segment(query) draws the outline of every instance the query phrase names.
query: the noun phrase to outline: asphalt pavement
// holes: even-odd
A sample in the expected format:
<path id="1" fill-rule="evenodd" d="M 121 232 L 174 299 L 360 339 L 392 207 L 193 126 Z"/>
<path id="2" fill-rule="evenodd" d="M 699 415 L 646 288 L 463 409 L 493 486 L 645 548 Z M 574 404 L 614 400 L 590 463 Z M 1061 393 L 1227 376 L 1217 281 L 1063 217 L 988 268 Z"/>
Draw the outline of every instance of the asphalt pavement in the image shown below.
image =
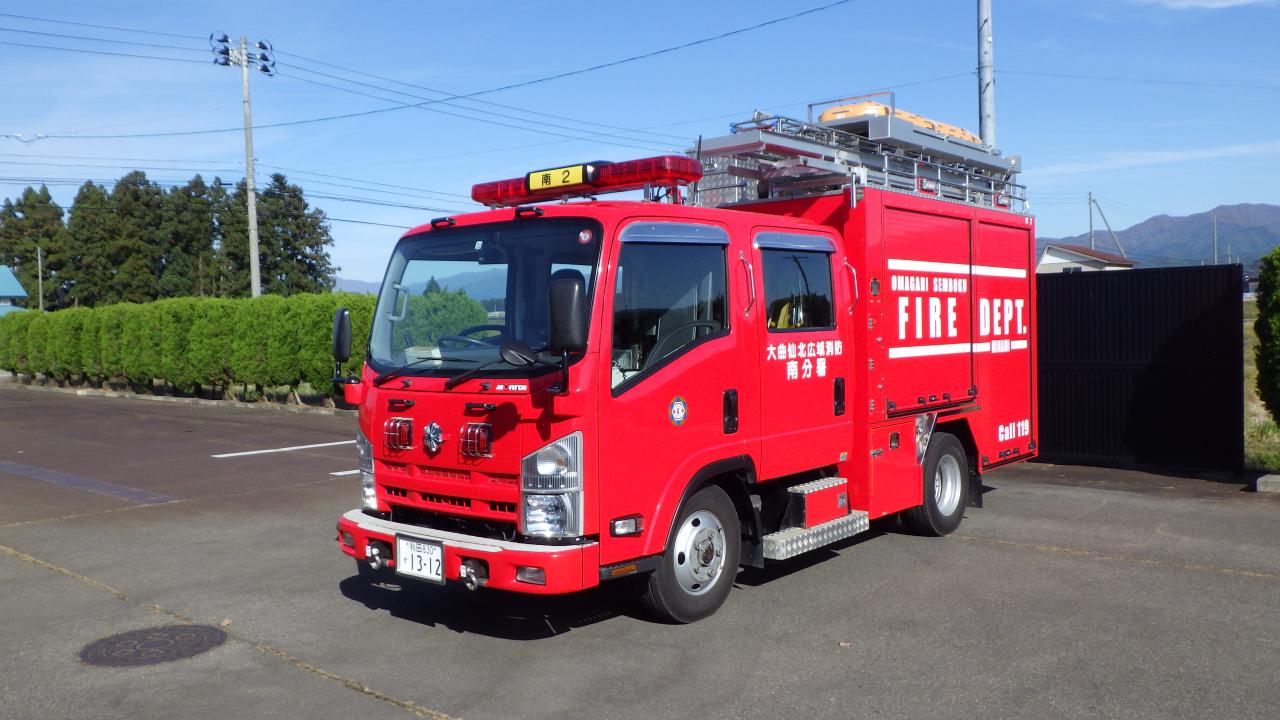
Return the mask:
<path id="1" fill-rule="evenodd" d="M 0 718 L 340 718 L 660 718 L 1189 717 L 1274 718 L 1280 703 L 1280 497 L 1246 492 L 1244 482 L 1026 463 L 985 476 L 985 508 L 970 509 L 958 533 L 945 539 L 915 537 L 885 524 L 851 541 L 760 571 L 744 571 L 724 608 L 707 621 L 681 627 L 652 622 L 619 586 L 562 598 L 533 598 L 462 589 L 368 584 L 333 543 L 336 518 L 358 502 L 353 419 L 47 393 L 0 383 Z M 116 633 L 184 622 L 220 627 L 227 643 L 189 659 L 135 668 L 92 667 L 77 659 L 82 646 Z"/>

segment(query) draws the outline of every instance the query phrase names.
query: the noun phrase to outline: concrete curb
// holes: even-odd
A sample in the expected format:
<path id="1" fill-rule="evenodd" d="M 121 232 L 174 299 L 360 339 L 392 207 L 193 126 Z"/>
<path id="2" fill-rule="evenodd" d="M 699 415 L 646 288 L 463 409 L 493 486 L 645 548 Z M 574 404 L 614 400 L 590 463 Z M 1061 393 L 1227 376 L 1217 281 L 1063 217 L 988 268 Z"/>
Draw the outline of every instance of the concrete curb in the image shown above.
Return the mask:
<path id="1" fill-rule="evenodd" d="M 1280 475 L 1272 474 L 1260 476 L 1256 481 L 1255 491 L 1261 493 L 1280 493 Z"/>
<path id="2" fill-rule="evenodd" d="M 26 384 L 14 380 L 12 374 L 2 373 L 0 379 L 8 377 L 10 382 L 0 381 L 0 390 L 12 388 L 36 392 L 47 392 L 89 397 L 106 397 L 211 407 L 238 408 L 270 412 L 355 417 L 358 411 L 348 409 L 278 404 L 274 403 L 250 403 L 238 401 L 229 401 L 142 394 L 83 388 L 66 388 Z"/>

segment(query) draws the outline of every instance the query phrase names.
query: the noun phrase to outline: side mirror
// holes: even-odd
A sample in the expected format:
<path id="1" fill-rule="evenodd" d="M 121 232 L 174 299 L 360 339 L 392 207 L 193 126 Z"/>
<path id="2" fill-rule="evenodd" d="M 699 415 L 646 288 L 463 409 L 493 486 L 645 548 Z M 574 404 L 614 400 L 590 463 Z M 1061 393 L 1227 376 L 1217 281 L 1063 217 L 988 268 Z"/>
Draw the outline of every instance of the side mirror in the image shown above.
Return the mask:
<path id="1" fill-rule="evenodd" d="M 549 300 L 549 327 L 548 350 L 555 354 L 580 353 L 586 351 L 589 316 L 587 305 L 584 281 L 580 273 L 571 270 L 554 273 L 548 286 Z"/>
<path id="2" fill-rule="evenodd" d="M 351 340 L 351 326 L 349 310 L 345 308 L 340 308 L 335 311 L 333 322 L 332 345 L 332 353 L 335 363 L 340 366 L 350 358 Z"/>

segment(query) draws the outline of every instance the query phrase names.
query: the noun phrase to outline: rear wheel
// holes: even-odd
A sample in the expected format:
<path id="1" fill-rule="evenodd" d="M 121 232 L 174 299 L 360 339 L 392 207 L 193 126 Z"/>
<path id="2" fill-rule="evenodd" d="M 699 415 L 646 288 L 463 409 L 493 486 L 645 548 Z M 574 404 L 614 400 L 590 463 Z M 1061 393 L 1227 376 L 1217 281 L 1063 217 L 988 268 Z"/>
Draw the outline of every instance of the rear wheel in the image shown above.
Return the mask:
<path id="1" fill-rule="evenodd" d="M 643 597 L 645 605 L 654 615 L 671 622 L 688 623 L 710 616 L 722 605 L 731 589 L 739 565 L 741 539 L 738 518 L 732 501 L 720 487 L 709 486 L 696 492 L 680 510 L 659 567 L 651 574 Z"/>
<path id="2" fill-rule="evenodd" d="M 968 489 L 969 475 L 968 465 L 963 446 L 955 436 L 945 433 L 934 432 L 930 440 L 923 466 L 923 505 L 904 511 L 902 518 L 909 529 L 922 534 L 940 536 L 953 532 L 959 525 L 963 516 Z"/>

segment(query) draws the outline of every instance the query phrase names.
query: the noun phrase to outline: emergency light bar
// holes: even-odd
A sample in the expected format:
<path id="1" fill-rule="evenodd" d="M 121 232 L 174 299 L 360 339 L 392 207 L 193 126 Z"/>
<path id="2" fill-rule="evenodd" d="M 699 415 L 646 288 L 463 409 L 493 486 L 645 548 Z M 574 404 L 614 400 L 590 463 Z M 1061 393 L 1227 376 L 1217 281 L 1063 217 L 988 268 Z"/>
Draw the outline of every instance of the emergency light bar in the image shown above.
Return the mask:
<path id="1" fill-rule="evenodd" d="M 683 186 L 702 178 L 701 164 L 695 159 L 679 155 L 668 155 L 614 163 L 596 162 L 531 172 L 522 177 L 472 185 L 472 197 L 474 201 L 492 207 L 512 206 L 542 200 L 640 189 L 651 186 L 664 187 Z"/>

